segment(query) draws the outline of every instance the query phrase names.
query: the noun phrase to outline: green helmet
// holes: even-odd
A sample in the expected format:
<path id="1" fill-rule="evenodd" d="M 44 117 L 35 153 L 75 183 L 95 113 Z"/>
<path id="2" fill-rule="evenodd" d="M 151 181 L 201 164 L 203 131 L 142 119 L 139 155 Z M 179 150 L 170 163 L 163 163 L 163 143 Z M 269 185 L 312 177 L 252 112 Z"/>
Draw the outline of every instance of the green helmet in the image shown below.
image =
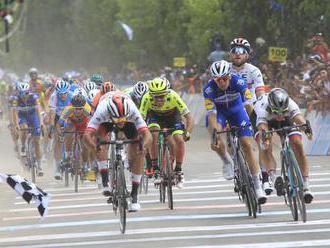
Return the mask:
<path id="1" fill-rule="evenodd" d="M 100 74 L 92 74 L 91 78 L 90 76 L 90 81 L 97 83 L 95 84 L 99 86 L 104 82 L 104 79 L 102 75 Z"/>

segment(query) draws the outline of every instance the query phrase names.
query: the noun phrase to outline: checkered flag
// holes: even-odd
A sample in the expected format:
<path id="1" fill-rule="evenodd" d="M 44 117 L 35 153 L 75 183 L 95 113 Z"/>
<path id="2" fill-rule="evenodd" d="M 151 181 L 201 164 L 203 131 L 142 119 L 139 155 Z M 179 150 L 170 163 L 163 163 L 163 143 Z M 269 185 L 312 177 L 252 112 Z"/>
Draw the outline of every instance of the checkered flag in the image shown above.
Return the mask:
<path id="1" fill-rule="evenodd" d="M 50 198 L 49 194 L 48 194 L 36 186 L 36 185 L 22 177 L 18 175 L 15 175 L 0 173 L 0 182 L 6 182 L 28 203 L 32 202 L 36 204 L 39 212 L 42 217 L 46 216 L 48 211 L 48 205 Z"/>

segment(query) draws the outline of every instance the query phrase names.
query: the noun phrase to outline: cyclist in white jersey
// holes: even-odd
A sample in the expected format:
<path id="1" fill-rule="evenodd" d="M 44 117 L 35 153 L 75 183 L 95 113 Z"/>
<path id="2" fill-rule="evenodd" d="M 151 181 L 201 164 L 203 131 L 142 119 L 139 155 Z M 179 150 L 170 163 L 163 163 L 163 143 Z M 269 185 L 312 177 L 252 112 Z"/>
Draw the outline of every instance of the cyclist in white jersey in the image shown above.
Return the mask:
<path id="1" fill-rule="evenodd" d="M 248 104 L 249 103 L 255 104 L 258 98 L 259 98 L 265 93 L 264 88 L 264 83 L 263 79 L 262 74 L 259 68 L 247 62 L 251 49 L 250 43 L 246 39 L 242 38 L 234 38 L 230 44 L 231 49 L 229 54 L 231 62 L 231 73 L 239 75 L 241 78 L 245 79 L 252 96 L 252 98 L 248 100 Z M 262 172 L 263 182 L 263 187 L 267 195 L 269 194 L 274 190 L 268 179 L 268 174 L 264 167 L 264 154 L 259 152 L 259 161 Z M 251 122 L 251 123 L 256 133 L 256 115 L 253 110 L 247 109 Z"/>

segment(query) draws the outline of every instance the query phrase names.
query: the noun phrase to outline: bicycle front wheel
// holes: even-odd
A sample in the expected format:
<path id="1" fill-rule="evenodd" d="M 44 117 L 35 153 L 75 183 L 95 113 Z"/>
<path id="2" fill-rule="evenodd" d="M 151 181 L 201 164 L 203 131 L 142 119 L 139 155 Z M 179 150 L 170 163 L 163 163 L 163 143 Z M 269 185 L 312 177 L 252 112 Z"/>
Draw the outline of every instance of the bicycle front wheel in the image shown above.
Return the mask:
<path id="1" fill-rule="evenodd" d="M 173 210 L 173 193 L 172 189 L 173 175 L 173 170 L 171 161 L 170 156 L 169 150 L 167 146 L 165 146 L 165 156 L 164 156 L 166 164 L 166 177 L 165 175 L 166 181 L 167 193 L 168 205 L 169 209 Z"/>
<path id="2" fill-rule="evenodd" d="M 123 233 L 125 233 L 126 227 L 126 223 L 127 203 L 126 197 L 127 195 L 127 191 L 125 178 L 124 171 L 124 165 L 122 161 L 118 161 L 117 170 L 117 184 L 118 200 L 118 204 L 120 220 L 120 231 Z"/>
<path id="3" fill-rule="evenodd" d="M 243 160 L 243 156 L 239 150 L 238 155 L 238 160 L 239 168 L 241 172 L 242 185 L 243 189 L 243 193 L 246 206 L 248 210 L 249 216 L 253 216 L 255 218 L 257 217 L 256 212 L 257 214 L 257 204 L 253 186 L 252 180 L 248 169 L 244 159 Z"/>
<path id="4" fill-rule="evenodd" d="M 301 219 L 304 223 L 305 221 L 306 223 L 307 217 L 306 207 L 304 199 L 303 183 L 303 179 L 301 171 L 294 154 L 292 150 L 289 150 L 288 157 L 289 160 L 291 165 L 292 171 L 292 176 L 294 180 L 294 185 L 296 193 L 296 199 L 297 205 Z"/>

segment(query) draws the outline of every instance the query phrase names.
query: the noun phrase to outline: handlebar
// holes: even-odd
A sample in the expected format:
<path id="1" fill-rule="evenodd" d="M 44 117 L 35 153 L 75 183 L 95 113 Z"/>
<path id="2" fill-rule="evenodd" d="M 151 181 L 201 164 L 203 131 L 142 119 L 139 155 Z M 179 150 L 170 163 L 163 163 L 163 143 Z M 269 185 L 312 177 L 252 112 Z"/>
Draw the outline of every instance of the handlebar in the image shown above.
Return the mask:
<path id="1" fill-rule="evenodd" d="M 216 128 L 213 129 L 212 136 L 212 143 L 216 145 L 217 145 L 217 134 L 227 133 L 231 133 L 234 134 L 238 131 L 240 130 L 251 126 L 251 124 L 246 124 L 248 125 L 240 126 L 241 127 L 234 126 L 230 127 L 230 129 L 219 131 L 218 132 Z"/>
<path id="2" fill-rule="evenodd" d="M 142 151 L 143 149 L 143 139 L 140 135 L 137 139 L 133 139 L 119 140 L 103 141 L 98 141 L 97 146 L 108 145 L 119 145 L 130 144 L 139 143 L 139 150 Z"/>
<path id="3" fill-rule="evenodd" d="M 262 129 L 261 136 L 263 143 L 267 138 L 270 135 L 275 132 L 277 132 L 285 135 L 292 131 L 293 129 L 297 129 L 299 130 L 303 129 L 306 132 L 313 134 L 311 126 L 309 120 L 308 121 L 307 119 L 305 124 L 289 126 L 290 127 L 284 127 L 276 129 L 268 130 L 269 131 L 263 130 Z"/>

